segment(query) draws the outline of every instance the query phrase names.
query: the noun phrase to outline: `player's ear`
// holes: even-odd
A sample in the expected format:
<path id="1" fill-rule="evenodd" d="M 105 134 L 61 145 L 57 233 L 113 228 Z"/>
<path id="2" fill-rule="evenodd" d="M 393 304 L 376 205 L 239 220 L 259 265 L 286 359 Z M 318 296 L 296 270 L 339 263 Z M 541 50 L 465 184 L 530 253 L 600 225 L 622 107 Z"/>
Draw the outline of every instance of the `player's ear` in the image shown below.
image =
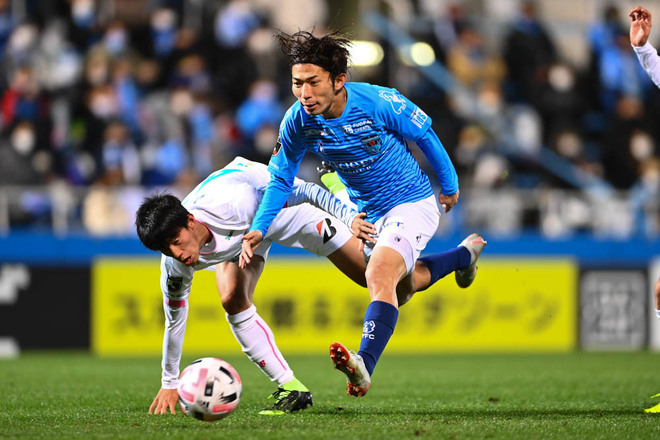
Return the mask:
<path id="1" fill-rule="evenodd" d="M 192 229 L 195 223 L 195 218 L 193 214 L 189 213 L 188 216 L 188 223 L 187 225 L 188 229 Z"/>
<path id="2" fill-rule="evenodd" d="M 346 73 L 341 73 L 336 76 L 336 77 L 334 81 L 334 87 L 335 91 L 337 91 L 341 90 L 344 86 L 347 80 L 347 76 Z"/>

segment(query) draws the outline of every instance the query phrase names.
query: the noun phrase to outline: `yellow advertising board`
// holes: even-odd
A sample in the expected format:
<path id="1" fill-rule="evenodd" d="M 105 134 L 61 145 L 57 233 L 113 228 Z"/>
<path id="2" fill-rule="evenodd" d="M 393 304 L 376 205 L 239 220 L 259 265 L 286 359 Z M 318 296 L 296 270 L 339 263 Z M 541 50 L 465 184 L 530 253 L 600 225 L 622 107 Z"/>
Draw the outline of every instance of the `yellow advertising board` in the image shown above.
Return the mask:
<path id="1" fill-rule="evenodd" d="M 577 341 L 577 265 L 570 259 L 483 259 L 475 283 L 468 289 L 458 289 L 451 274 L 428 290 L 419 293 L 401 309 L 397 327 L 387 349 L 389 353 L 402 352 L 567 351 L 575 348 Z M 291 259 L 270 257 L 253 298 L 259 313 L 271 327 L 283 353 L 325 353 L 331 342 L 337 340 L 354 349 L 359 348 L 363 315 L 369 302 L 367 290 L 353 283 L 326 260 L 317 258 Z M 160 353 L 163 334 L 162 296 L 159 286 L 159 259 L 103 259 L 95 262 L 92 279 L 92 346 L 95 353 L 107 355 L 151 355 Z M 240 349 L 228 327 L 215 286 L 214 274 L 208 270 L 196 273 L 189 301 L 190 309 L 184 349 L 187 354 L 215 354 L 240 353 Z"/>

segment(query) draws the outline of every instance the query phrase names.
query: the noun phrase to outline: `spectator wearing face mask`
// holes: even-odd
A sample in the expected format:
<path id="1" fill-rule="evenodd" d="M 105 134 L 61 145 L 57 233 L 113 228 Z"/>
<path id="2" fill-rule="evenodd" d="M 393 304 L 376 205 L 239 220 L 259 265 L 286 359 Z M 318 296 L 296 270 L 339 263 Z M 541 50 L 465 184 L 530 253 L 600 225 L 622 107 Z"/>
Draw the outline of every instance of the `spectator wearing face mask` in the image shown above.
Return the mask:
<path id="1" fill-rule="evenodd" d="M 31 122 L 21 121 L 15 125 L 8 138 L 0 142 L 0 185 L 15 185 L 24 186 L 41 185 L 47 183 L 52 167 L 52 156 L 42 145 L 38 145 L 34 126 Z"/>
<path id="2" fill-rule="evenodd" d="M 19 121 L 29 121 L 37 128 L 36 135 L 40 144 L 48 144 L 50 141 L 52 127 L 50 113 L 50 104 L 48 99 L 42 91 L 40 85 L 32 67 L 26 65 L 21 67 L 14 71 L 9 88 L 5 92 L 2 96 L 0 103 L 2 122 L 5 127 L 11 127 Z"/>
<path id="3" fill-rule="evenodd" d="M 102 34 L 98 19 L 99 13 L 95 0 L 72 0 L 70 8 L 70 16 L 67 23 L 67 30 L 68 38 L 80 53 L 84 53 L 93 45 L 100 40 Z"/>

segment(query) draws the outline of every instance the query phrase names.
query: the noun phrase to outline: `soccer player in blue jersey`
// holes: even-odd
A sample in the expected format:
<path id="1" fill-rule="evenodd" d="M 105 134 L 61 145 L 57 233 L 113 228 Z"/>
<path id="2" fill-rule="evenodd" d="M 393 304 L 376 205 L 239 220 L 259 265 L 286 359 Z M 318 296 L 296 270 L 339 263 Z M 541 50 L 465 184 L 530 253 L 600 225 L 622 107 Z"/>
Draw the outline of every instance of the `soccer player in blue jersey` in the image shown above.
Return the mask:
<path id="1" fill-rule="evenodd" d="M 459 199 L 458 179 L 454 168 L 442 144 L 432 129 L 428 115 L 396 90 L 369 84 L 347 82 L 347 76 L 350 41 L 335 32 L 320 37 L 301 31 L 291 35 L 279 31 L 276 37 L 291 66 L 293 92 L 298 100 L 287 112 L 280 126 L 280 137 L 269 164 L 271 179 L 248 234 L 244 236 L 239 265 L 249 265 L 254 250 L 265 236 L 272 221 L 285 204 L 303 156 L 308 150 L 315 153 L 336 170 L 351 199 L 375 226 L 377 234 L 366 241 L 364 250 L 368 263 L 365 275 L 371 301 L 365 314 L 360 350 L 357 354 L 336 341 L 329 347 L 334 366 L 347 376 L 347 394 L 359 397 L 365 395 L 371 384 L 371 375 L 394 330 L 398 317 L 398 307 L 417 290 L 422 290 L 454 270 L 458 284 L 463 287 L 470 286 L 476 274 L 476 261 L 486 243 L 480 235 L 472 234 L 454 250 L 417 259 L 437 229 L 440 213 L 429 179 L 412 155 L 406 140 L 414 140 L 432 164 L 442 188 L 437 200 L 447 213 Z M 418 262 L 430 272 L 430 280 L 421 288 L 413 275 Z"/>

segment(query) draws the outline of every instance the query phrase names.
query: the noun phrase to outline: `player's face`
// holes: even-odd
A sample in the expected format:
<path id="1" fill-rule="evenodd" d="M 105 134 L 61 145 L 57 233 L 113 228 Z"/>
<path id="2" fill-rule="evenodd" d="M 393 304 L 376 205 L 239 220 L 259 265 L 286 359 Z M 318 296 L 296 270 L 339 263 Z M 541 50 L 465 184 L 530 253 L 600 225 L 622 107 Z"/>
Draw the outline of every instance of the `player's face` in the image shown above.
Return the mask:
<path id="1" fill-rule="evenodd" d="M 301 104 L 305 112 L 310 115 L 320 115 L 327 119 L 335 118 L 341 116 L 346 102 L 345 91 L 343 87 L 346 80 L 346 75 L 342 73 L 333 81 L 331 80 L 330 73 L 321 67 L 313 64 L 297 64 L 292 66 L 292 89 L 293 93 Z"/>
<path id="2" fill-rule="evenodd" d="M 170 242 L 169 247 L 164 253 L 164 254 L 173 258 L 188 266 L 192 266 L 198 262 L 200 249 L 198 240 L 193 233 L 191 227 L 180 229 L 178 235 Z"/>

